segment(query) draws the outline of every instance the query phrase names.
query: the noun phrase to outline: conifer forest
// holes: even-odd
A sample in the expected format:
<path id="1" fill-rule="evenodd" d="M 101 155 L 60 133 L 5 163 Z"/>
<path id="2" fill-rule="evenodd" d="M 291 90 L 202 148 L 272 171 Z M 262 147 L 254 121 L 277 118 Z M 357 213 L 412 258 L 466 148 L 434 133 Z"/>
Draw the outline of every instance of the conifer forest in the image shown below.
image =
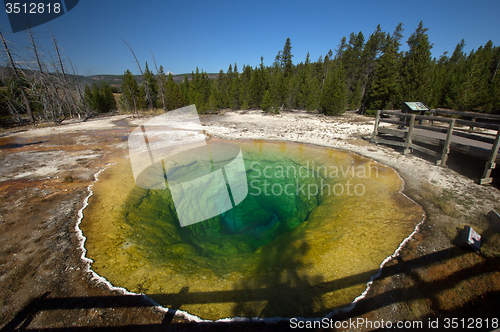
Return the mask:
<path id="1" fill-rule="evenodd" d="M 194 103 L 200 113 L 228 109 L 260 109 L 266 112 L 296 109 L 317 110 L 327 115 L 340 115 L 346 110 L 358 110 L 369 115 L 378 109 L 401 109 L 403 101 L 420 101 L 432 108 L 439 108 L 500 114 L 500 78 L 498 72 L 500 61 L 500 48 L 490 41 L 468 54 L 464 52 L 465 40 L 459 41 L 451 53 L 446 52 L 437 58 L 431 56 L 432 45 L 426 29 L 421 21 L 406 41 L 402 41 L 404 28 L 402 22 L 391 32 L 382 31 L 379 24 L 370 36 L 364 36 L 362 32 L 352 33 L 339 41 L 338 45 L 316 60 L 310 59 L 309 52 L 304 60 L 294 58 L 292 43 L 289 37 L 270 66 L 265 66 L 263 56 L 258 66 L 238 66 L 236 62 L 213 76 L 197 68 L 190 74 L 186 74 L 181 82 L 175 82 L 171 73 L 166 74 L 162 65 L 158 67 L 152 53 L 152 61 L 143 68 L 135 57 L 141 76 L 134 76 L 129 68 L 125 70 L 119 91 L 121 95 L 116 105 L 110 87 L 106 85 L 90 87 L 83 87 L 76 81 L 66 77 L 62 60 L 52 62 L 52 72 L 42 63 L 28 74 L 26 70 L 16 70 L 16 62 L 4 60 L 14 75 L 3 77 L 0 85 L 4 85 L 0 99 L 2 115 L 9 114 L 18 120 L 22 114 L 28 114 L 33 122 L 38 118 L 59 121 L 65 117 L 96 112 L 104 112 L 118 108 L 135 113 L 144 109 L 160 109 L 171 110 Z M 34 40 L 31 49 L 35 55 L 37 49 Z M 407 50 L 401 51 L 403 43 L 407 43 Z M 8 56 L 9 50 L 5 42 L 4 47 Z"/>

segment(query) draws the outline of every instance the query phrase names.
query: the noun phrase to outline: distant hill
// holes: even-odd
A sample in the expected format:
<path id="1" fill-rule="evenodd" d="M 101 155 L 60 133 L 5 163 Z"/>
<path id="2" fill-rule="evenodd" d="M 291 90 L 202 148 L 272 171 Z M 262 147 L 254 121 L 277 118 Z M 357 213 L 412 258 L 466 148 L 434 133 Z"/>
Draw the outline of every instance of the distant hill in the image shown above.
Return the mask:
<path id="1" fill-rule="evenodd" d="M 90 86 L 94 83 L 98 85 L 103 84 L 104 82 L 111 86 L 120 87 L 123 81 L 123 75 L 94 75 L 90 76 L 79 76 L 78 78 L 83 85 L 87 84 Z M 184 74 L 180 74 L 178 75 L 173 75 L 173 78 L 176 83 L 181 83 L 184 79 Z M 140 85 L 143 80 L 143 75 L 133 75 Z M 190 74 L 187 74 L 189 80 L 190 78 Z"/>
<path id="2" fill-rule="evenodd" d="M 94 84 L 100 85 L 106 82 L 109 86 L 113 86 L 119 88 L 123 81 L 123 75 L 102 75 L 93 75 L 89 76 L 75 75 L 68 75 L 75 78 L 79 81 L 82 86 L 88 85 L 91 86 Z M 0 67 L 0 79 L 4 80 L 6 77 L 10 76 L 10 69 L 6 67 Z M 173 75 L 173 78 L 176 83 L 181 83 L 184 79 L 184 75 L 187 75 L 188 79 L 191 80 L 191 73 L 187 74 L 183 74 Z M 143 80 L 142 75 L 133 75 L 140 85 Z M 217 78 L 218 74 L 213 74 L 209 73 L 208 75 L 209 79 L 213 79 Z M 26 76 L 30 76 L 27 72 Z"/>

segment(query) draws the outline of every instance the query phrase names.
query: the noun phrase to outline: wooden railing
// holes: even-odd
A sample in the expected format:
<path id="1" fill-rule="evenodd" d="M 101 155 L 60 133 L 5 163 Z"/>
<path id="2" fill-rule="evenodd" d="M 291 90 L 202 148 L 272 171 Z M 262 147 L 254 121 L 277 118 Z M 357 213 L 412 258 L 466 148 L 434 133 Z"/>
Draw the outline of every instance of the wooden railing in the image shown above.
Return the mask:
<path id="1" fill-rule="evenodd" d="M 479 181 L 480 184 L 487 184 L 493 181 L 491 174 L 496 165 L 500 143 L 500 116 L 496 115 L 442 110 L 430 110 L 428 116 L 423 112 L 419 114 L 404 113 L 400 111 L 377 110 L 374 130 L 371 141 L 375 143 L 380 143 L 404 147 L 403 153 L 408 154 L 413 150 L 417 150 L 439 158 L 437 164 L 442 166 L 446 165 L 451 148 L 464 153 L 487 159 L 482 177 Z M 415 143 L 416 142 L 433 145 L 444 145 L 440 153 Z M 397 137 L 403 141 L 385 139 L 379 136 L 381 134 Z M 381 122 L 398 126 L 395 128 L 380 127 Z M 459 118 L 443 117 L 438 115 L 454 116 Z M 423 124 L 427 119 L 428 125 Z M 489 122 L 480 122 L 485 119 Z M 463 118 L 472 118 L 467 120 Z"/>

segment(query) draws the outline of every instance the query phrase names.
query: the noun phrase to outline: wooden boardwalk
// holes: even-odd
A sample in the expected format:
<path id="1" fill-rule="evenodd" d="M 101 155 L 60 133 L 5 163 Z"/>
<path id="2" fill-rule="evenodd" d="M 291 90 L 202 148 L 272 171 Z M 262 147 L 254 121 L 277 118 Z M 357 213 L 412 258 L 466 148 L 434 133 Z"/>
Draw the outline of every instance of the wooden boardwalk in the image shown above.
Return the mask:
<path id="1" fill-rule="evenodd" d="M 473 156 L 486 159 L 485 169 L 479 183 L 483 184 L 492 183 L 491 171 L 496 167 L 496 161 L 500 162 L 498 152 L 500 145 L 500 116 L 484 114 L 438 110 L 429 110 L 430 115 L 404 113 L 400 111 L 377 111 L 375 126 L 371 142 L 400 146 L 404 148 L 404 155 L 416 150 L 438 157 L 437 164 L 445 167 L 451 149 Z M 436 152 L 417 143 L 443 147 L 441 152 Z M 472 121 L 456 118 L 458 116 L 465 118 L 471 118 Z M 455 118 L 439 116 L 440 115 L 454 116 Z M 390 126 L 380 126 L 387 122 Z"/>

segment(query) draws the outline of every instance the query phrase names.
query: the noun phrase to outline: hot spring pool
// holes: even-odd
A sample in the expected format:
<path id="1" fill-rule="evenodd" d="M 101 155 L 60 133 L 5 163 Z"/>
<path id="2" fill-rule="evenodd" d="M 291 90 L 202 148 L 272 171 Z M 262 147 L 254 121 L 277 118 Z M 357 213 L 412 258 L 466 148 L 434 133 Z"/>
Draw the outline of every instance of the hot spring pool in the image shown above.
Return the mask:
<path id="1" fill-rule="evenodd" d="M 169 190 L 146 190 L 136 186 L 128 159 L 101 172 L 95 184 L 80 227 L 86 240 L 87 257 L 93 260 L 91 268 L 115 286 L 123 287 L 132 292 L 144 293 L 163 306 L 186 311 L 201 318 L 213 320 L 232 317 L 321 317 L 339 308 L 346 307 L 366 289 L 366 284 L 377 271 L 382 261 L 393 253 L 423 219 L 421 207 L 401 193 L 403 182 L 394 170 L 356 154 L 310 145 L 285 142 L 255 140 L 251 141 L 230 141 L 240 146 L 243 155 L 248 183 L 248 195 L 238 206 L 216 217 L 185 227 L 180 227 Z"/>

